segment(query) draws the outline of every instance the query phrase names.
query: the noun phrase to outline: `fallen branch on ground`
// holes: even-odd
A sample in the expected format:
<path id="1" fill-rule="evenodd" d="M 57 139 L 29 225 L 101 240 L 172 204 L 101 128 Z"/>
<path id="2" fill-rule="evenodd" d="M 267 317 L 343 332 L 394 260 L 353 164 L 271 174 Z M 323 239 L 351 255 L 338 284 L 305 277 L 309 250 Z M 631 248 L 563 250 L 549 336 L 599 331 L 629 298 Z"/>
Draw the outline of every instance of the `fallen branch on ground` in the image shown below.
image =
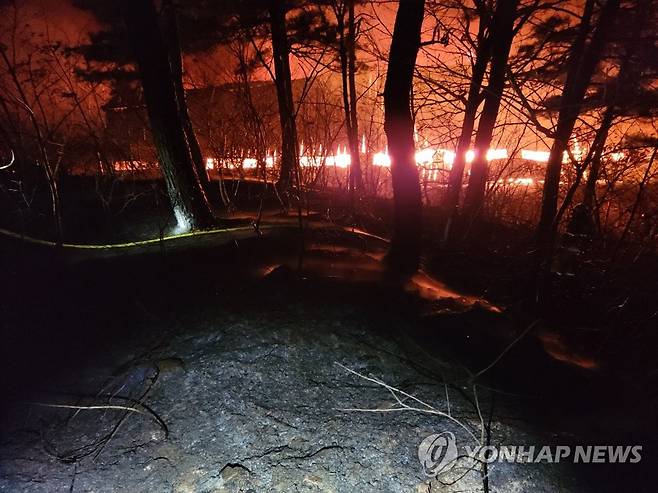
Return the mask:
<path id="1" fill-rule="evenodd" d="M 457 425 L 468 433 L 478 445 L 482 445 L 482 442 L 465 423 L 455 418 L 449 413 L 438 410 L 431 405 L 412 395 L 390 385 L 374 377 L 368 377 L 337 362 L 335 364 L 350 373 L 365 380 L 376 384 L 388 390 L 393 396 L 398 407 L 386 408 L 338 408 L 339 411 L 352 412 L 369 412 L 374 413 L 393 412 L 412 411 L 425 413 L 444 417 Z M 422 407 L 409 406 L 405 401 L 411 400 L 421 405 Z M 481 436 L 484 436 L 484 423 L 479 412 L 482 429 Z M 398 396 L 404 396 L 403 400 Z"/>

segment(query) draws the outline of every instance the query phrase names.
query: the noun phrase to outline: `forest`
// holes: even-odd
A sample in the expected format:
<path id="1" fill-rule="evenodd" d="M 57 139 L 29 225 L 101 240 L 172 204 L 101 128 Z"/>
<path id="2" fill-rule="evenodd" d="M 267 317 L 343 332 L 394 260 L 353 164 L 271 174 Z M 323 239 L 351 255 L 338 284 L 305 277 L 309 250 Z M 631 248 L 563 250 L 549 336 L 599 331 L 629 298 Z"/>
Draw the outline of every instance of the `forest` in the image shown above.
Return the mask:
<path id="1" fill-rule="evenodd" d="M 647 0 L 0 0 L 0 393 L 0 492 L 423 492 L 656 491 L 652 468 L 658 453 L 658 1 Z"/>

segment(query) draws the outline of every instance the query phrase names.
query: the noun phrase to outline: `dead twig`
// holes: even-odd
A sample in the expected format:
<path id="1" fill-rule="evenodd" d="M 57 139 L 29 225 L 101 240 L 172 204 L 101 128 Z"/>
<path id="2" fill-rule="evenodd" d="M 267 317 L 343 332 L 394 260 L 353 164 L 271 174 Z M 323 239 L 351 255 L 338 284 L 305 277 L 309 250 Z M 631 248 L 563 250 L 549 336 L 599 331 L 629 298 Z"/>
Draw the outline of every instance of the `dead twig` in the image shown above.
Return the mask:
<path id="1" fill-rule="evenodd" d="M 28 401 L 27 404 L 30 405 L 51 408 L 62 409 L 85 410 L 122 410 L 127 412 L 134 413 L 149 417 L 159 425 L 166 435 L 168 434 L 168 428 L 161 418 L 152 410 L 143 404 L 135 402 L 144 409 L 140 409 L 135 406 L 111 405 L 91 405 L 87 406 L 68 404 L 57 404 L 34 401 Z M 120 397 L 113 396 L 114 400 L 115 399 Z M 120 398 L 124 400 L 128 398 Z"/>
<path id="2" fill-rule="evenodd" d="M 388 390 L 394 397 L 399 407 L 385 408 L 338 408 L 339 411 L 352 412 L 364 412 L 377 413 L 410 411 L 426 413 L 446 418 L 467 432 L 470 437 L 480 446 L 482 442 L 465 423 L 455 418 L 451 414 L 438 410 L 431 405 L 412 395 L 388 384 L 374 377 L 368 377 L 337 362 L 335 364 L 346 371 L 360 378 L 378 385 Z M 410 399 L 421 406 L 410 406 L 404 402 Z M 482 425 L 483 423 L 480 413 L 480 419 Z M 399 397 L 403 396 L 404 400 Z"/>

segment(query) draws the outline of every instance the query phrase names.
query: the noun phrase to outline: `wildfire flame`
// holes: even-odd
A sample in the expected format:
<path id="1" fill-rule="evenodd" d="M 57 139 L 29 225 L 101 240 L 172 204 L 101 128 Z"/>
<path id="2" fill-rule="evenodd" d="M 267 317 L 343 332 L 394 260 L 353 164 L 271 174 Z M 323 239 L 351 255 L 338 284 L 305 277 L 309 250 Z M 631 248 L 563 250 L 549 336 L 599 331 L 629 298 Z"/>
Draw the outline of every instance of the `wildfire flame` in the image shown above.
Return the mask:
<path id="1" fill-rule="evenodd" d="M 316 167 L 325 166 L 345 169 L 351 165 L 351 156 L 346 146 L 338 146 L 335 152 L 325 154 L 321 145 L 314 151 L 308 150 L 301 142 L 299 161 L 301 167 Z M 454 163 L 456 156 L 454 151 L 446 149 L 426 147 L 415 152 L 415 160 L 417 165 L 434 175 L 436 170 L 427 168 L 437 168 L 450 169 Z M 259 160 L 251 156 L 239 159 L 222 159 L 215 157 L 206 157 L 205 166 L 208 171 L 224 166 L 230 168 L 257 169 Z M 549 151 L 522 149 L 519 156 L 522 160 L 540 163 L 548 162 L 550 155 Z M 391 159 L 387 149 L 372 155 L 372 166 L 387 168 L 391 166 Z M 508 159 L 509 155 L 508 150 L 503 148 L 491 148 L 486 151 L 486 160 L 491 161 Z M 138 161 L 116 161 L 115 168 L 119 171 L 129 171 L 140 167 Z M 571 149 L 571 153 L 576 159 L 580 159 L 584 154 L 584 148 L 575 140 Z M 266 154 L 265 161 L 265 167 L 273 168 L 278 159 L 275 152 Z M 535 181 L 531 178 L 515 178 L 507 181 L 521 185 L 532 185 Z M 476 156 L 476 150 L 468 150 L 465 155 L 465 163 L 472 163 Z M 610 154 L 610 160 L 619 161 L 625 157 L 624 152 L 614 152 Z M 368 149 L 365 135 L 363 134 L 360 145 L 360 152 L 365 155 Z M 569 157 L 565 151 L 564 160 L 568 161 Z"/>

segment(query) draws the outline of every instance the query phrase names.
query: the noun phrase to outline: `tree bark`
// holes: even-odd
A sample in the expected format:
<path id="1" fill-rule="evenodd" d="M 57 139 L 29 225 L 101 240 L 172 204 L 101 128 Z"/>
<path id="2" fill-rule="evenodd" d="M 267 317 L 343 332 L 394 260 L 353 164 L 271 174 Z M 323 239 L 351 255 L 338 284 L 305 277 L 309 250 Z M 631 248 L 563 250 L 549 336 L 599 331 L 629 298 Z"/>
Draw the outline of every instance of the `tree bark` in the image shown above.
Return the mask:
<path id="1" fill-rule="evenodd" d="M 166 40 L 179 111 L 180 116 L 197 177 L 203 191 L 207 199 L 212 206 L 219 207 L 222 202 L 218 187 L 214 187 L 209 177 L 201 149 L 189 114 L 183 82 L 183 65 L 178 24 L 176 17 L 176 10 L 177 6 L 175 0 L 164 0 L 163 5 L 163 23 L 164 39 Z"/>
<path id="2" fill-rule="evenodd" d="M 594 205 L 596 194 L 596 185 L 600 172 L 601 159 L 607 138 L 615 116 L 614 103 L 611 103 L 606 109 L 603 118 L 592 145 L 593 150 L 583 197 L 583 203 L 589 212 L 593 214 L 595 209 Z"/>
<path id="3" fill-rule="evenodd" d="M 394 195 L 394 232 L 387 258 L 389 266 L 401 275 L 407 275 L 413 273 L 419 265 L 421 245 L 421 194 L 418 169 L 415 160 L 414 126 L 411 110 L 411 92 L 416 59 L 420 44 L 420 35 L 424 11 L 424 0 L 401 0 L 397 12 L 390 50 L 388 67 L 384 91 L 385 129 L 391 161 L 392 182 Z"/>
<path id="4" fill-rule="evenodd" d="M 286 25 L 286 12 L 284 0 L 270 0 L 269 9 L 276 88 L 280 120 L 282 143 L 281 163 L 279 179 L 277 185 L 283 192 L 289 187 L 298 168 L 298 147 L 297 134 L 294 110 L 291 73 L 289 59 L 289 46 Z"/>
<path id="5" fill-rule="evenodd" d="M 362 181 L 359 150 L 358 127 L 356 106 L 357 102 L 355 74 L 356 70 L 355 47 L 355 37 L 356 33 L 354 13 L 354 0 L 346 0 L 345 4 L 339 1 L 335 9 L 337 20 L 338 39 L 339 43 L 338 50 L 340 62 L 344 118 L 351 160 L 349 172 L 348 189 L 353 203 L 355 194 L 362 190 Z M 347 27 L 344 19 L 347 12 Z"/>
<path id="6" fill-rule="evenodd" d="M 450 234 L 450 226 L 455 220 L 458 213 L 459 201 L 461 193 L 467 152 L 471 144 L 477 111 L 482 99 L 481 90 L 485 72 L 491 56 L 490 45 L 490 34 L 485 37 L 483 32 L 478 37 L 480 41 L 477 50 L 467 97 L 461 131 L 456 150 L 455 156 L 449 176 L 447 192 L 444 205 L 448 220 L 444 234 L 444 240 L 447 240 Z M 481 18 L 481 31 L 485 31 L 484 22 Z"/>
<path id="7" fill-rule="evenodd" d="M 588 44 L 587 39 L 591 30 L 591 21 L 594 4 L 594 0 L 587 0 L 578 34 L 571 51 L 567 76 L 561 98 L 561 106 L 554 138 L 546 168 L 540 217 L 536 232 L 536 244 L 533 269 L 533 289 L 528 289 L 533 305 L 546 309 L 550 308 L 551 293 L 550 266 L 554 251 L 558 225 L 556 219 L 563 155 L 566 150 L 576 121 L 581 111 L 583 100 L 606 43 L 608 34 L 619 6 L 620 0 L 607 0 L 601 9 L 594 31 Z"/>
<path id="8" fill-rule="evenodd" d="M 178 106 L 175 84 L 171 69 L 169 55 L 158 22 L 158 15 L 152 0 L 122 0 L 120 5 L 127 28 L 129 37 L 138 65 L 143 92 L 152 133 L 171 204 L 176 218 L 179 230 L 186 230 L 202 228 L 213 224 L 214 218 L 199 182 Z"/>
<path id="9" fill-rule="evenodd" d="M 489 80 L 486 91 L 483 111 L 479 121 L 478 128 L 475 140 L 474 156 L 467 190 L 464 201 L 464 214 L 471 220 L 475 220 L 480 217 L 483 208 L 488 172 L 487 152 L 491 145 L 493 133 L 501 102 L 505 81 L 508 58 L 514 33 L 514 22 L 516 15 L 517 0 L 499 1 L 492 21 L 491 46 L 491 60 Z"/>
<path id="10" fill-rule="evenodd" d="M 589 45 L 585 46 L 593 7 L 593 0 L 588 0 L 581 25 L 579 36 L 574 45 L 570 59 L 566 82 L 562 94 L 561 107 L 554 139 L 546 169 L 540 219 L 536 234 L 540 268 L 545 268 L 549 263 L 555 241 L 556 229 L 555 219 L 556 215 L 563 155 L 568 146 L 568 142 L 581 109 L 584 97 L 605 45 L 609 30 L 619 6 L 619 0 L 607 0 L 602 9 Z"/>
<path id="11" fill-rule="evenodd" d="M 358 98 L 356 88 L 356 34 L 355 11 L 355 0 L 347 0 L 348 14 L 348 23 L 347 46 L 348 69 L 350 124 L 348 136 L 351 156 L 350 175 L 350 186 L 353 193 L 361 193 L 363 188 L 363 182 L 360 158 L 359 139 L 358 121 L 357 114 L 357 102 Z"/>

